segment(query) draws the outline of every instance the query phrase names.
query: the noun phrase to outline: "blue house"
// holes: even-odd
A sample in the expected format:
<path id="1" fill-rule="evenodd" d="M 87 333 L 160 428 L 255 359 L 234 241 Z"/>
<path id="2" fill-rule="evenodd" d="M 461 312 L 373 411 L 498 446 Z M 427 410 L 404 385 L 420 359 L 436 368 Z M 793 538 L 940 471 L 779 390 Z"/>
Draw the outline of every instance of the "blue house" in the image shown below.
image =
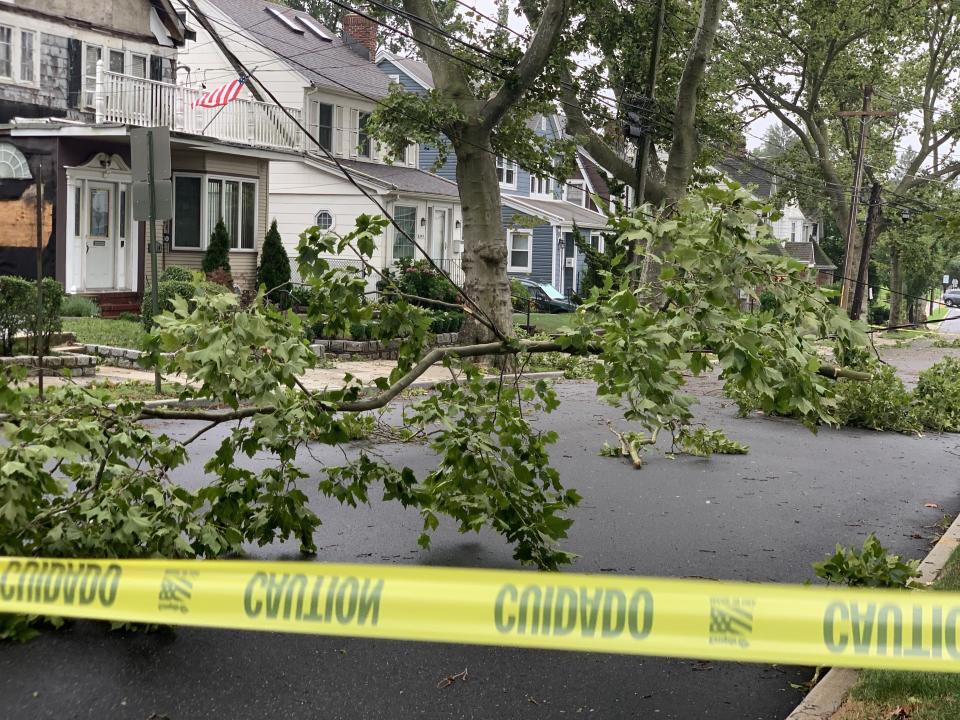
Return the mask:
<path id="1" fill-rule="evenodd" d="M 497 174 L 500 182 L 503 226 L 506 230 L 508 255 L 508 274 L 515 276 L 525 276 L 554 286 L 568 296 L 578 291 L 585 257 L 576 248 L 575 239 L 576 233 L 589 238 L 594 247 L 603 248 L 601 232 L 607 225 L 607 217 L 599 211 L 592 198 L 593 194 L 609 202 L 610 194 L 602 169 L 580 150 L 577 156 L 577 171 L 562 183 L 554 178 L 537 176 L 507 158 L 497 157 Z M 382 48 L 376 55 L 376 63 L 392 82 L 401 84 L 408 91 L 421 94 L 433 89 L 432 75 L 427 64 L 412 59 L 400 57 Z M 451 154 L 439 168 L 434 167 L 438 159 L 438 149 L 421 145 L 419 152 L 419 167 L 452 181 L 456 181 L 456 159 Z M 529 127 L 541 136 L 555 139 L 564 136 L 560 117 L 538 115 L 529 120 Z"/>

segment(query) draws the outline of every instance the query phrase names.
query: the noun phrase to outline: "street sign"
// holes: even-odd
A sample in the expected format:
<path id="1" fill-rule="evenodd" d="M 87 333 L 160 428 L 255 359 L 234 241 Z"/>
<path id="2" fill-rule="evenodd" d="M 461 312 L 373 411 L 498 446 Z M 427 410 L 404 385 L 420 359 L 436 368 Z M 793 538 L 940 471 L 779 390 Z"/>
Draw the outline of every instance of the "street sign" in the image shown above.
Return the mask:
<path id="1" fill-rule="evenodd" d="M 945 285 L 949 285 L 950 283 L 950 277 L 949 275 L 945 275 L 944 274 L 942 283 Z"/>
<path id="2" fill-rule="evenodd" d="M 155 220 L 167 220 L 172 219 L 173 204 L 172 199 L 172 180 L 168 179 L 155 180 L 155 204 Z M 150 184 L 145 181 L 137 181 L 132 184 L 133 216 L 134 221 L 147 221 L 151 219 L 150 210 Z"/>
<path id="3" fill-rule="evenodd" d="M 153 156 L 155 180 L 168 179 L 172 178 L 170 143 L 170 133 L 168 127 L 153 127 L 149 128 L 134 128 L 130 132 L 131 158 L 133 181 L 148 181 L 149 157 L 149 137 L 152 133 L 154 147 Z"/>

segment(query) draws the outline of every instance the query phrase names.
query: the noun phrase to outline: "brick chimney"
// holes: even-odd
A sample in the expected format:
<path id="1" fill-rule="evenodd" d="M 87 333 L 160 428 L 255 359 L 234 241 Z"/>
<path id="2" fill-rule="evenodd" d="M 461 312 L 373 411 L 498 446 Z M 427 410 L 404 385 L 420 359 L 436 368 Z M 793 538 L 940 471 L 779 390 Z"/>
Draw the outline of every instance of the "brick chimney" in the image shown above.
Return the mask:
<path id="1" fill-rule="evenodd" d="M 377 48 L 377 24 L 372 20 L 355 13 L 346 13 L 341 18 L 341 24 L 343 39 L 354 49 L 363 54 L 361 48 L 365 48 L 371 61 L 375 59 Z"/>

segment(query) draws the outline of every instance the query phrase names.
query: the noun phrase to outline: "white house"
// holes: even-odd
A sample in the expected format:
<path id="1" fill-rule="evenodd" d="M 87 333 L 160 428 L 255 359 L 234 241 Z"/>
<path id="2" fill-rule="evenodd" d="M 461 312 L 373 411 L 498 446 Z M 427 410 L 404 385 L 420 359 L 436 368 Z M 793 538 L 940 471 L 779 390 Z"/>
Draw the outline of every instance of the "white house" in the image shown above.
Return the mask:
<path id="1" fill-rule="evenodd" d="M 308 127 L 310 138 L 299 138 L 300 158 L 270 163 L 269 219 L 276 218 L 287 253 L 294 255 L 300 232 L 313 225 L 339 232 L 351 228 L 358 214 L 379 214 L 381 209 L 354 186 L 328 154 L 338 159 L 349 174 L 385 208 L 433 259 L 458 272 L 462 218 L 456 184 L 419 168 L 418 146 L 411 144 L 402 163 L 385 164 L 380 147 L 365 133 L 365 126 L 377 103 L 388 94 L 391 79 L 373 63 L 377 40 L 376 24 L 358 15 L 346 14 L 342 19 L 343 32 L 339 37 L 305 13 L 262 0 L 197 0 L 207 22 L 187 21 L 196 36 L 181 49 L 182 80 L 193 85 L 220 83 L 239 74 L 229 58 L 232 53 L 252 72 L 258 82 L 249 82 L 249 92 L 256 98 L 265 86 Z M 375 262 L 383 268 L 400 259 L 421 257 L 422 253 L 392 227 L 378 244 Z"/>

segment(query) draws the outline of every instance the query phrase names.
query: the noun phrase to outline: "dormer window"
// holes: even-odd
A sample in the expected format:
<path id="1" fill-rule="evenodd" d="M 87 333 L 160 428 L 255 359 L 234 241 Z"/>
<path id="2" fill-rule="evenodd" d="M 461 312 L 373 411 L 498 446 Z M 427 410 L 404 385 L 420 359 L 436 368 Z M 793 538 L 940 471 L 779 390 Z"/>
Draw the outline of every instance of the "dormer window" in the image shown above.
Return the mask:
<path id="1" fill-rule="evenodd" d="M 583 207 L 585 198 L 584 186 L 582 181 L 569 181 L 566 187 L 566 200 L 571 203 L 578 206 Z"/>
<path id="2" fill-rule="evenodd" d="M 501 156 L 497 156 L 496 161 L 496 167 L 497 177 L 501 187 L 512 189 L 516 189 L 517 185 L 517 163 L 506 159 Z"/>
<path id="3" fill-rule="evenodd" d="M 553 182 L 552 178 L 543 178 L 545 177 L 530 175 L 530 195 L 534 195 L 545 196 L 549 198 L 553 198 Z"/>

